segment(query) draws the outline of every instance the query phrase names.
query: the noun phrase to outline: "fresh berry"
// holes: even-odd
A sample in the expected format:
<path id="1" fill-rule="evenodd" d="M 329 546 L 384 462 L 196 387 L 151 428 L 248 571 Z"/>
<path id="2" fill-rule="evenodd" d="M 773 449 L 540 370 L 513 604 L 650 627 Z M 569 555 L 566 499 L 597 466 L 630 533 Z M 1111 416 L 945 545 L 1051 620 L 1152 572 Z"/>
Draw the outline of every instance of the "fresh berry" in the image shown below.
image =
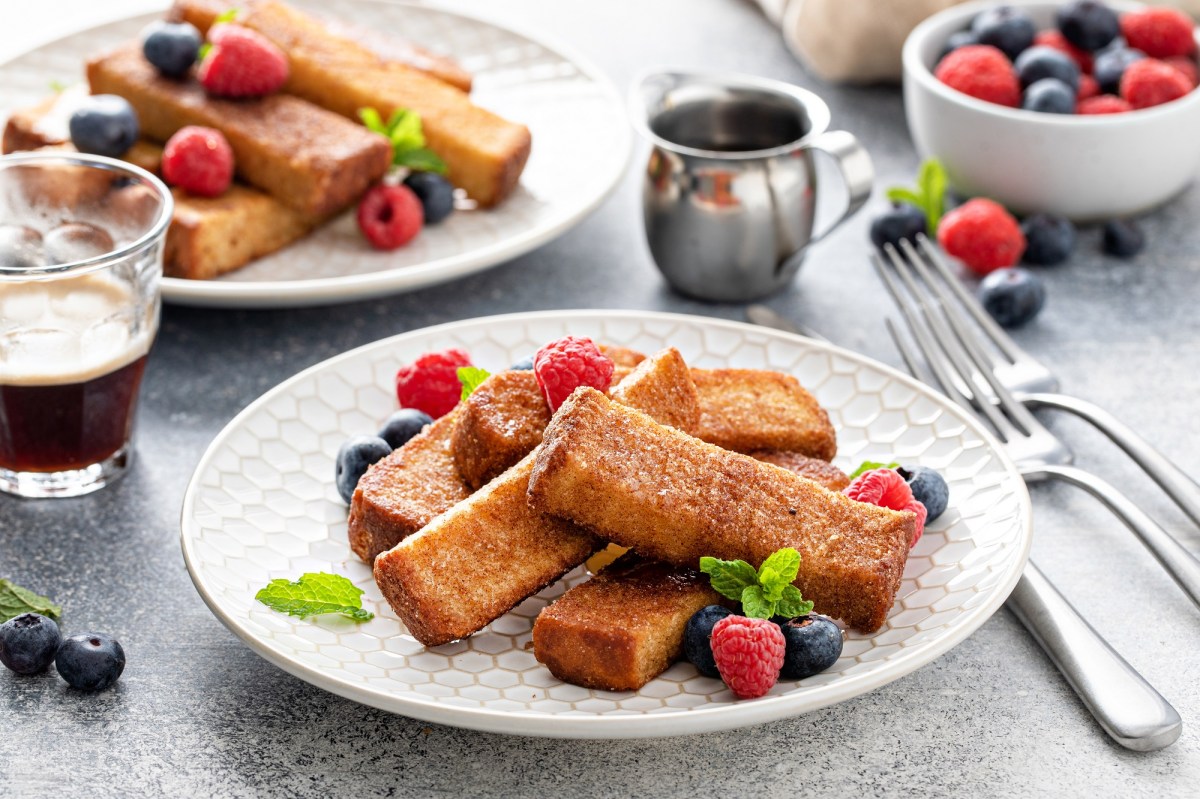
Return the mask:
<path id="1" fill-rule="evenodd" d="M 194 26 L 188 23 L 172 23 L 164 21 L 154 21 L 143 32 L 143 53 L 146 59 L 167 77 L 178 78 L 184 77 L 196 60 L 202 43 L 202 36 Z"/>
<path id="2" fill-rule="evenodd" d="M 919 466 L 912 467 L 900 467 L 896 470 L 907 482 L 916 500 L 925 506 L 927 513 L 926 522 L 932 522 L 944 513 L 948 505 L 949 491 L 948 486 L 939 472 L 930 468 Z"/>
<path id="3" fill-rule="evenodd" d="M 1163 104 L 1180 98 L 1188 94 L 1192 88 L 1190 81 L 1176 68 L 1160 60 L 1147 58 L 1129 65 L 1120 81 L 1120 95 L 1135 109 L 1143 109 Z"/>
<path id="4" fill-rule="evenodd" d="M 517 361 L 510 366 L 510 370 L 525 371 L 529 371 L 533 370 L 534 355 L 529 355 Z"/>
<path id="5" fill-rule="evenodd" d="M 1134 109 L 1128 102 L 1121 98 L 1110 94 L 1104 94 L 1082 100 L 1077 105 L 1077 115 L 1100 115 L 1130 112 Z"/>
<path id="6" fill-rule="evenodd" d="M 1045 303 L 1045 290 L 1041 279 L 1027 270 L 1019 268 L 1007 268 L 994 271 L 983 278 L 978 288 L 980 304 L 1002 327 L 1015 328 L 1025 324 L 1038 315 Z"/>
<path id="7" fill-rule="evenodd" d="M 45 265 L 41 234 L 32 228 L 20 225 L 4 224 L 0 226 L 0 268 L 37 268 Z"/>
<path id="8" fill-rule="evenodd" d="M 567 336 L 542 346 L 534 356 L 534 373 L 551 412 L 556 411 L 574 390 L 582 386 L 589 386 L 600 391 L 607 391 L 610 386 L 614 367 L 613 361 L 603 354 L 591 339 L 572 336 Z"/>
<path id="9" fill-rule="evenodd" d="M 1194 59 L 1188 56 L 1174 56 L 1164 59 L 1164 62 L 1181 72 L 1190 83 L 1193 89 L 1200 85 L 1200 69 Z"/>
<path id="10" fill-rule="evenodd" d="M 436 419 L 451 411 L 461 399 L 462 385 L 457 376 L 458 368 L 472 365 L 468 354 L 460 349 L 452 348 L 441 352 L 427 353 L 412 363 L 400 368 L 396 375 L 396 386 L 397 398 L 401 407 L 417 409 Z"/>
<path id="11" fill-rule="evenodd" d="M 165 181 L 195 195 L 205 197 L 218 197 L 228 189 L 232 181 L 234 169 L 234 157 L 231 147 L 221 132 L 211 128 L 195 126 L 187 126 L 176 132 L 167 142 L 163 151 L 162 174 Z"/>
<path id="12" fill-rule="evenodd" d="M 1145 58 L 1145 54 L 1130 48 L 1118 47 L 1101 53 L 1096 56 L 1094 75 L 1099 85 L 1101 92 L 1107 94 L 1118 94 L 1122 77 L 1129 66 L 1134 63 Z"/>
<path id="13" fill-rule="evenodd" d="M 1009 107 L 1017 107 L 1020 102 L 1020 84 L 1013 66 L 1004 53 L 994 47 L 986 45 L 968 45 L 951 52 L 938 65 L 935 71 L 935 77 L 948 86 L 975 98 Z"/>
<path id="14" fill-rule="evenodd" d="M 1078 66 L 1083 74 L 1090 74 L 1094 65 L 1094 57 L 1092 53 L 1077 47 L 1069 42 L 1059 30 L 1051 29 L 1038 32 L 1035 37 L 1034 46 L 1048 47 L 1068 55 Z"/>
<path id="15" fill-rule="evenodd" d="M 378 434 L 393 450 L 398 449 L 423 430 L 428 425 L 434 421 L 431 416 L 415 408 L 401 408 L 391 415 L 385 422 Z"/>
<path id="16" fill-rule="evenodd" d="M 779 626 L 785 640 L 785 656 L 779 677 L 791 680 L 800 680 L 824 671 L 831 667 L 841 655 L 844 637 L 841 629 L 831 618 L 818 614 L 809 614 L 780 622 Z"/>
<path id="17" fill-rule="evenodd" d="M 1037 265 L 1056 265 L 1068 259 L 1074 249 L 1076 241 L 1076 231 L 1074 225 L 1068 220 L 1062 217 L 1043 214 L 1036 214 L 1028 217 L 1021 223 L 1021 228 L 1026 240 L 1026 248 L 1022 257 L 1024 262 Z"/>
<path id="18" fill-rule="evenodd" d="M 878 468 L 864 472 L 857 477 L 844 489 L 843 493 L 854 500 L 898 511 L 912 511 L 916 516 L 916 520 L 913 537 L 910 542 L 910 547 L 916 544 L 923 532 L 927 509 L 915 499 L 912 491 L 905 480 L 894 468 Z"/>
<path id="19" fill-rule="evenodd" d="M 927 218 L 925 212 L 911 205 L 899 204 L 872 220 L 870 228 L 870 239 L 877 248 L 882 249 L 886 243 L 898 247 L 901 240 L 907 240 L 915 244 L 918 235 L 927 232 Z"/>
<path id="20" fill-rule="evenodd" d="M 1103 251 L 1108 254 L 1123 258 L 1130 258 L 1138 254 L 1143 248 L 1145 244 L 1145 235 L 1135 223 L 1125 220 L 1112 220 L 1105 223 L 1103 229 Z"/>
<path id="21" fill-rule="evenodd" d="M 1022 100 L 1022 109 L 1044 113 L 1067 114 L 1074 114 L 1076 106 L 1076 93 L 1073 88 L 1059 80 L 1052 78 L 1045 78 L 1034 83 L 1024 92 Z"/>
<path id="22" fill-rule="evenodd" d="M 1108 45 L 1120 32 L 1120 24 L 1116 13 L 1103 3 L 1096 0 L 1076 0 L 1059 8 L 1056 15 L 1058 28 L 1069 43 L 1083 50 L 1094 52 Z"/>
<path id="23" fill-rule="evenodd" d="M 423 210 L 420 200 L 407 186 L 396 186 L 380 184 L 368 190 L 358 205 L 357 216 L 358 226 L 371 245 L 380 250 L 394 250 L 406 244 L 417 235 L 424 223 Z"/>
<path id="24" fill-rule="evenodd" d="M 404 185 L 412 190 L 423 206 L 425 224 L 438 224 L 454 211 L 454 188 L 445 178 L 433 172 L 414 172 L 404 180 Z"/>
<path id="25" fill-rule="evenodd" d="M 1124 13 L 1120 20 L 1120 31 L 1130 47 L 1140 50 L 1153 58 L 1164 58 L 1190 55 L 1197 49 L 1193 31 L 1194 25 L 1190 17 L 1178 9 L 1162 7 L 1144 7 Z"/>
<path id="26" fill-rule="evenodd" d="M 52 663 L 62 642 L 62 638 L 58 625 L 50 618 L 34 613 L 23 613 L 0 625 L 0 663 L 17 674 L 28 675 L 42 672 Z"/>
<path id="27" fill-rule="evenodd" d="M 713 628 L 711 639 L 712 654 L 720 676 L 736 696 L 743 698 L 755 698 L 765 695 L 776 684 L 785 658 L 786 642 L 780 627 L 770 620 L 731 615 L 717 621 Z"/>
<path id="28" fill-rule="evenodd" d="M 81 261 L 107 254 L 114 250 L 115 244 L 108 232 L 101 228 L 91 224 L 80 222 L 69 222 L 58 226 L 47 232 L 42 240 L 44 252 L 43 256 L 46 264 L 63 264 Z"/>
<path id="29" fill-rule="evenodd" d="M 139 121 L 136 113 L 128 101 L 116 95 L 102 94 L 87 97 L 69 118 L 68 128 L 72 143 L 80 152 L 112 157 L 120 157 L 138 140 L 140 133 Z"/>
<path id="30" fill-rule="evenodd" d="M 1028 87 L 1038 81 L 1048 78 L 1056 78 L 1071 87 L 1073 94 L 1078 89 L 1081 72 L 1079 66 L 1070 56 L 1050 47 L 1034 46 L 1024 51 L 1014 63 L 1022 87 Z"/>
<path id="31" fill-rule="evenodd" d="M 971 270 L 980 275 L 1017 263 L 1027 245 L 1018 223 L 1000 204 L 988 199 L 975 198 L 952 210 L 943 217 L 938 228 L 938 241 L 947 252 L 963 261 Z"/>
<path id="32" fill-rule="evenodd" d="M 712 605 L 702 608 L 690 617 L 685 628 L 684 648 L 685 656 L 696 667 L 699 672 L 707 676 L 716 678 L 720 677 L 713 655 L 711 644 L 712 630 L 716 623 L 722 619 L 733 614 L 731 610 L 719 605 Z"/>
<path id="33" fill-rule="evenodd" d="M 1016 59 L 1019 54 L 1032 45 L 1035 34 L 1035 27 L 1031 18 L 1025 13 L 1005 4 L 982 12 L 974 18 L 971 29 L 980 43 L 997 47 L 1010 59 Z"/>
<path id="34" fill-rule="evenodd" d="M 948 37 L 935 63 L 939 63 L 947 55 L 955 50 L 968 45 L 980 44 L 974 33 L 970 30 L 963 30 L 952 34 Z"/>
<path id="35" fill-rule="evenodd" d="M 372 436 L 356 436 L 346 441 L 340 448 L 336 456 L 335 484 L 339 494 L 345 503 L 350 504 L 359 481 L 369 467 L 388 455 L 393 450 L 383 438 Z"/>
<path id="36" fill-rule="evenodd" d="M 211 28 L 208 35 L 212 47 L 201 61 L 197 76 L 200 82 L 209 93 L 221 97 L 237 98 L 260 97 L 278 91 L 285 83 L 289 74 L 288 60 L 283 51 L 261 34 L 239 25 L 223 23 Z"/>
<path id="37" fill-rule="evenodd" d="M 65 638 L 55 658 L 55 666 L 61 677 L 73 688 L 86 691 L 101 691 L 113 685 L 123 672 L 126 661 L 124 650 L 117 640 L 105 633 L 85 633 Z"/>
<path id="38" fill-rule="evenodd" d="M 1098 81 L 1091 75 L 1084 74 L 1080 76 L 1080 81 L 1076 96 L 1077 102 L 1101 95 Z"/>

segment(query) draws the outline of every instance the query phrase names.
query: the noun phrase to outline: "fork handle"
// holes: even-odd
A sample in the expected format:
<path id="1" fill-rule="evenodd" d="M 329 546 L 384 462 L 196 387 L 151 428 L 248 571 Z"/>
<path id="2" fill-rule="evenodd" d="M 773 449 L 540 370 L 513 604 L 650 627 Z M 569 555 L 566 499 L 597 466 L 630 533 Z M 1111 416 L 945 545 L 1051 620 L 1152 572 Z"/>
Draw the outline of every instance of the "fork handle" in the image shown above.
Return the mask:
<path id="1" fill-rule="evenodd" d="M 1130 456 L 1172 499 L 1196 524 L 1200 527 L 1200 486 L 1138 434 L 1106 410 L 1088 401 L 1055 393 L 1027 393 L 1019 396 L 1022 401 L 1038 406 L 1059 409 L 1076 415 L 1090 423 L 1106 435 Z"/>
<path id="2" fill-rule="evenodd" d="M 1105 480 L 1080 468 L 1071 466 L 1043 465 L 1022 469 L 1022 475 L 1031 480 L 1058 479 L 1080 487 L 1092 494 L 1111 510 L 1143 543 L 1196 605 L 1200 608 L 1200 562 L 1134 503 Z"/>
<path id="3" fill-rule="evenodd" d="M 1181 718 L 1172 705 L 1110 646 L 1054 587 L 1030 560 L 1026 565 L 1017 585 L 1007 602 L 1008 607 L 1034 637 L 1108 735 L 1121 746 L 1137 751 L 1152 751 L 1164 748 L 1179 738 L 1182 727 Z"/>

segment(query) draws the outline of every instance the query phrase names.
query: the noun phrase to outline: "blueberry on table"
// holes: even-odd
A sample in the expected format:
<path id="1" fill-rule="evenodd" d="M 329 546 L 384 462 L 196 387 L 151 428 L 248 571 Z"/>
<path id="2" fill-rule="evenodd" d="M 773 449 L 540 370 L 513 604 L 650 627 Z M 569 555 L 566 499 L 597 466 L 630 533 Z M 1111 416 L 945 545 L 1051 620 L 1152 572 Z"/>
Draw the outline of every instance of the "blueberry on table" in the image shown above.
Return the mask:
<path id="1" fill-rule="evenodd" d="M 1076 0 L 1058 8 L 1056 15 L 1057 24 L 1064 37 L 1075 46 L 1088 51 L 1095 51 L 1104 47 L 1114 40 L 1120 33 L 1120 24 L 1116 13 L 1102 2 L 1095 0 Z"/>
<path id="2" fill-rule="evenodd" d="M 0 225 L 0 268 L 37 268 L 45 265 L 42 244 L 42 236 L 34 229 L 20 225 L 7 225 Z"/>
<path id="3" fill-rule="evenodd" d="M 1078 65 L 1069 55 L 1048 46 L 1033 46 L 1021 53 L 1015 61 L 1015 67 L 1022 87 L 1027 87 L 1040 80 L 1047 78 L 1055 78 L 1070 86 L 1073 91 L 1078 91 L 1081 73 Z"/>
<path id="4" fill-rule="evenodd" d="M 111 157 L 120 157 L 138 140 L 140 130 L 138 118 L 132 106 L 122 97 L 104 94 L 90 96 L 74 111 L 69 120 L 68 127 L 72 144 L 81 152 Z"/>
<path id="5" fill-rule="evenodd" d="M 727 608 L 719 605 L 710 605 L 699 610 L 688 620 L 685 630 L 684 649 L 687 659 L 705 676 L 720 678 L 711 647 L 712 629 L 718 621 L 734 613 Z"/>
<path id="6" fill-rule="evenodd" d="M 843 646 L 843 632 L 833 620 L 820 614 L 808 614 L 779 623 L 786 645 L 784 661 L 780 674 L 781 679 L 797 680 L 806 678 L 826 670 L 835 663 L 841 654 Z"/>
<path id="7" fill-rule="evenodd" d="M 949 489 L 943 477 L 935 470 L 923 466 L 906 467 L 902 466 L 896 470 L 909 485 L 915 499 L 924 505 L 927 512 L 926 523 L 930 522 L 944 513 L 948 505 Z"/>
<path id="8" fill-rule="evenodd" d="M 1003 327 L 1019 327 L 1032 319 L 1041 311 L 1045 301 L 1045 291 L 1042 281 L 1035 275 L 1021 268 L 1006 268 L 993 271 L 982 280 L 979 287 L 979 299 L 984 308 Z"/>
<path id="9" fill-rule="evenodd" d="M 62 642 L 62 638 L 58 625 L 50 618 L 34 613 L 25 613 L 11 619 L 0 626 L 0 663 L 17 674 L 30 675 L 42 672 L 53 662 Z"/>
<path id="10" fill-rule="evenodd" d="M 335 483 L 340 496 L 348 505 L 351 501 L 358 483 L 369 467 L 390 453 L 392 449 L 385 440 L 377 436 L 356 436 L 345 442 L 338 451 L 336 462 Z"/>
<path id="11" fill-rule="evenodd" d="M 1043 113 L 1066 114 L 1074 114 L 1076 103 L 1075 91 L 1065 83 L 1055 78 L 1045 78 L 1030 85 L 1025 91 L 1022 98 L 1022 109 Z"/>
<path id="12" fill-rule="evenodd" d="M 66 638 L 59 649 L 54 662 L 58 673 L 71 687 L 86 691 L 98 691 L 106 689 L 116 682 L 122 673 L 126 662 L 124 650 L 116 639 L 106 633 L 84 633 Z"/>
<path id="13" fill-rule="evenodd" d="M 172 23 L 164 21 L 156 21 L 147 27 L 143 34 L 143 54 L 148 61 L 167 77 L 178 78 L 184 77 L 196 61 L 203 39 L 197 28 L 188 23 Z"/>
<path id="14" fill-rule="evenodd" d="M 414 172 L 403 181 L 416 195 L 421 202 L 424 212 L 425 224 L 436 224 L 448 217 L 454 211 L 454 188 L 445 178 L 433 172 Z"/>
<path id="15" fill-rule="evenodd" d="M 1118 47 L 1098 54 L 1095 59 L 1093 73 L 1102 93 L 1111 94 L 1118 94 L 1121 79 L 1129 65 L 1147 57 L 1141 51 L 1125 47 Z"/>
<path id="16" fill-rule="evenodd" d="M 990 45 L 998 48 L 1011 60 L 1016 59 L 1019 54 L 1032 45 L 1036 33 L 1033 21 L 1027 14 L 1010 6 L 1002 5 L 982 12 L 973 20 L 971 29 L 980 44 Z"/>
<path id="17" fill-rule="evenodd" d="M 1143 248 L 1145 244 L 1145 236 L 1141 229 L 1133 222 L 1125 220 L 1112 220 L 1105 223 L 1103 230 L 1103 249 L 1105 253 L 1123 258 L 1130 258 L 1138 254 Z"/>
<path id="18" fill-rule="evenodd" d="M 1068 259 L 1075 248 L 1076 240 L 1076 230 L 1073 224 L 1065 218 L 1046 214 L 1037 214 L 1027 217 L 1020 225 L 1026 240 L 1026 248 L 1022 257 L 1026 263 L 1038 265 L 1056 265 Z"/>
<path id="19" fill-rule="evenodd" d="M 379 432 L 378 437 L 384 440 L 393 450 L 399 448 L 416 435 L 427 425 L 432 424 L 433 420 L 431 416 L 414 408 L 405 408 L 397 411 L 388 418 Z"/>
<path id="20" fill-rule="evenodd" d="M 881 250 L 888 243 L 898 247 L 901 240 L 906 239 L 915 244 L 917 235 L 927 231 L 927 218 L 925 212 L 911 205 L 900 204 L 872 220 L 870 228 L 870 237 L 873 244 Z"/>

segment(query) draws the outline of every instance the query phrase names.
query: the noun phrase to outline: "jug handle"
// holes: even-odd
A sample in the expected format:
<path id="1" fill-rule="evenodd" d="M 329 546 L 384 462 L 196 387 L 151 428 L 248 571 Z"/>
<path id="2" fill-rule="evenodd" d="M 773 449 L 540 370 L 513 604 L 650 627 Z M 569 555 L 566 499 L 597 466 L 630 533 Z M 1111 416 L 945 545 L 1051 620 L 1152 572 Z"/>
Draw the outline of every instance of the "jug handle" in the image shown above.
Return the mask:
<path id="1" fill-rule="evenodd" d="M 844 131 L 830 131 L 820 135 L 808 145 L 808 149 L 817 150 L 830 157 L 839 169 L 848 193 L 847 205 L 839 216 L 824 230 L 813 235 L 809 242 L 818 241 L 838 227 L 862 207 L 871 196 L 874 177 L 873 163 L 867 151 L 851 133 Z"/>

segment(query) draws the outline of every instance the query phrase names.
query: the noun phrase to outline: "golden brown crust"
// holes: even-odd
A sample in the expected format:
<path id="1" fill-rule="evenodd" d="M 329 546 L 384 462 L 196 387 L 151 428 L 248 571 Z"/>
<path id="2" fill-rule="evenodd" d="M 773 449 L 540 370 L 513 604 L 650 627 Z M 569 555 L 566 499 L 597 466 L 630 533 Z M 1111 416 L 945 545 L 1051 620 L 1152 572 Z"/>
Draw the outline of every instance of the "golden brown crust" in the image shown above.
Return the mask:
<path id="1" fill-rule="evenodd" d="M 612 402 L 598 392 L 581 387 L 555 414 L 540 445 L 530 483 L 530 502 L 542 512 L 569 519 L 644 556 L 683 566 L 694 566 L 702 555 L 760 563 L 781 547 L 795 547 L 803 557 L 795 585 L 823 611 L 866 633 L 879 629 L 892 605 L 907 557 L 915 515 L 859 503 L 776 466 L 705 443 Z"/>
<path id="2" fill-rule="evenodd" d="M 646 359 L 646 355 L 638 351 L 631 349 L 614 345 L 600 343 L 597 348 L 618 367 L 635 367 Z"/>
<path id="3" fill-rule="evenodd" d="M 640 362 L 627 377 L 619 382 L 611 391 L 612 400 L 629 407 L 643 409 L 654 409 L 654 418 L 660 423 L 688 432 L 696 431 L 700 418 L 700 408 L 698 394 L 689 369 L 678 350 L 671 346 Z"/>
<path id="4" fill-rule="evenodd" d="M 781 467 L 798 475 L 812 480 L 832 491 L 843 491 L 850 483 L 850 479 L 842 470 L 830 463 L 798 453 L 774 450 L 759 450 L 748 454 L 755 459 Z"/>

